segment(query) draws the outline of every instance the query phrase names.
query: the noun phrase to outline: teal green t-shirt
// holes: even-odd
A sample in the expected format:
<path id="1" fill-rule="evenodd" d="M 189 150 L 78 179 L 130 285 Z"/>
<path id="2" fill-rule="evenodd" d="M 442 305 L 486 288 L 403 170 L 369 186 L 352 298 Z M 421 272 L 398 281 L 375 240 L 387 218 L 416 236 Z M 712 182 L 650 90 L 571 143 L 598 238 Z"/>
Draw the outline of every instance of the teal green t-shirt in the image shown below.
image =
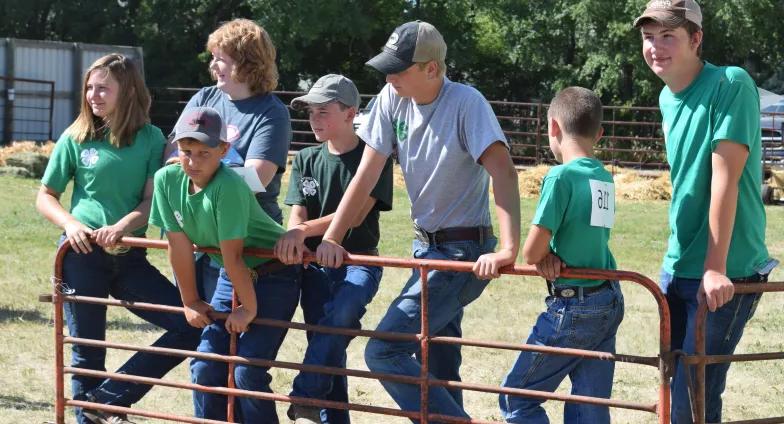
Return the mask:
<path id="1" fill-rule="evenodd" d="M 191 242 L 201 247 L 220 247 L 220 242 L 226 240 L 244 239 L 244 248 L 271 248 L 285 230 L 262 210 L 251 190 L 241 177 L 223 163 L 206 187 L 196 194 L 189 194 L 190 181 L 180 164 L 165 166 L 155 174 L 154 185 L 154 193 L 149 222 L 169 232 L 184 232 Z M 245 264 L 251 268 L 269 260 L 267 259 L 244 255 Z M 208 255 L 223 267 L 222 257 L 218 254 Z"/>
<path id="2" fill-rule="evenodd" d="M 79 144 L 66 132 L 58 140 L 52 153 L 42 180 L 42 184 L 59 193 L 63 193 L 70 179 L 74 180 L 70 213 L 78 220 L 90 228 L 95 229 L 114 224 L 136 208 L 143 199 L 144 187 L 148 179 L 152 178 L 161 165 L 165 139 L 162 133 L 157 127 L 147 124 L 134 135 L 133 143 L 126 147 L 116 148 L 107 139 L 95 140 L 87 140 Z M 145 235 L 146 225 L 132 232 L 136 236 Z"/>
<path id="3" fill-rule="evenodd" d="M 596 158 L 579 158 L 552 168 L 544 178 L 540 197 L 532 224 L 547 228 L 552 234 L 550 245 L 552 252 L 560 258 L 568 267 L 616 270 L 616 264 L 608 245 L 610 230 L 614 224 L 615 216 L 615 194 L 613 178 Z M 587 287 L 601 285 L 602 281 L 559 278 L 554 283 L 558 285 L 573 285 Z"/>
<path id="4" fill-rule="evenodd" d="M 761 139 L 759 97 L 756 84 L 743 69 L 736 67 L 718 67 L 706 62 L 702 71 L 688 87 L 680 92 L 674 94 L 666 86 L 662 91 L 659 99 L 673 190 L 669 214 L 670 235 L 663 265 L 664 270 L 678 277 L 700 279 L 703 275 L 707 248 L 712 170 L 711 156 L 720 141 L 725 140 L 745 145 L 750 152 L 740 179 L 736 216 L 727 261 L 727 277 L 734 278 L 755 275 L 755 268 L 769 258 L 765 243 L 766 216 L 760 195 L 761 179 Z"/>

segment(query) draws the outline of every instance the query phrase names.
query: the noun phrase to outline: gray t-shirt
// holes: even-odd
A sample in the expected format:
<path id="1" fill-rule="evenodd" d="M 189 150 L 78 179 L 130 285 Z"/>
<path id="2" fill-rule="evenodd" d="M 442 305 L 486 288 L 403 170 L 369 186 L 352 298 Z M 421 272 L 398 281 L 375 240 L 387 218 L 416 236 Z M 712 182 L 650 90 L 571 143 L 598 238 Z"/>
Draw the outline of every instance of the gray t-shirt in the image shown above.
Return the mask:
<path id="1" fill-rule="evenodd" d="M 282 223 L 282 211 L 277 203 L 281 182 L 281 177 L 285 170 L 292 133 L 288 108 L 273 94 L 256 95 L 242 100 L 232 101 L 216 85 L 200 89 L 190 100 L 186 107 L 208 106 L 217 110 L 226 123 L 228 140 L 244 160 L 253 159 L 265 159 L 279 166 L 276 174 L 265 188 L 266 192 L 256 194 L 257 199 L 266 213 L 278 223 Z"/>
<path id="2" fill-rule="evenodd" d="M 398 97 L 389 83 L 381 90 L 366 123 L 360 127 L 357 133 L 369 146 L 385 156 L 390 156 L 395 146 L 411 203 L 411 216 L 415 224 L 429 232 L 452 227 L 490 226 L 489 201 L 489 175 L 478 161 L 486 149 L 498 140 L 509 146 L 490 104 L 475 88 L 445 79 L 438 97 L 428 105 L 417 105 L 411 99 Z"/>

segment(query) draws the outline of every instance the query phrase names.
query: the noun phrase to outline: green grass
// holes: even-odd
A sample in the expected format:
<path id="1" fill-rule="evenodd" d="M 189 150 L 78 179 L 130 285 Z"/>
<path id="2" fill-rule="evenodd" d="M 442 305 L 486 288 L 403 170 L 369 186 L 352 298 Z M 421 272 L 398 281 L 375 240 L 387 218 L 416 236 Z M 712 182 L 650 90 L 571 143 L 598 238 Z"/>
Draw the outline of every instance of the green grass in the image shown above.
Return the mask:
<path id="1" fill-rule="evenodd" d="M 38 295 L 51 291 L 52 262 L 58 230 L 39 216 L 33 206 L 38 183 L 30 180 L 0 177 L 0 296 L 0 386 L 0 423 L 42 422 L 53 421 L 54 373 L 52 306 L 38 302 Z M 537 315 L 543 307 L 544 285 L 542 279 L 504 277 L 492 283 L 481 297 L 467 308 L 464 320 L 464 337 L 511 342 L 524 341 Z M 620 268 L 640 272 L 655 281 L 666 242 L 666 202 L 620 202 L 611 246 Z M 781 399 L 784 394 L 784 360 L 737 364 L 732 367 L 725 397 L 725 419 L 732 420 L 784 415 Z M 658 343 L 658 314 L 650 294 L 632 284 L 623 284 L 627 313 L 619 333 L 617 348 L 619 353 L 656 355 Z M 739 347 L 740 352 L 784 351 L 784 295 L 765 295 Z M 472 348 L 464 348 L 463 381 L 498 385 L 515 358 L 514 352 Z M 408 257 L 412 232 L 410 227 L 408 200 L 403 189 L 395 188 L 395 210 L 382 215 L 382 255 Z M 613 397 L 634 401 L 655 402 L 657 394 L 657 371 L 650 367 L 618 364 Z M 159 333 L 122 309 L 112 308 L 109 313 L 108 340 L 144 345 L 153 341 Z M 409 276 L 406 270 L 386 269 L 380 290 L 363 321 L 365 328 L 373 328 Z M 156 387 L 138 406 L 142 408 L 181 414 L 192 414 L 191 393 Z M 376 381 L 350 378 L 350 396 L 354 402 L 393 407 L 394 403 Z M 784 257 L 784 208 L 768 207 L 768 245 L 773 257 Z M 466 409 L 476 418 L 500 420 L 496 395 L 465 393 Z M 301 361 L 305 346 L 304 333 L 292 330 L 282 346 L 279 360 Z M 656 422 L 651 414 L 614 410 L 614 423 Z M 349 349 L 349 367 L 366 369 L 362 356 L 365 340 L 356 338 Z M 288 393 L 294 373 L 287 370 L 274 370 L 273 386 L 278 393 Z M 356 423 L 402 423 L 408 421 L 355 413 L 351 416 Z M 109 351 L 107 369 L 115 369 L 130 355 L 126 351 Z M 535 199 L 522 199 L 523 223 L 528 223 L 535 207 Z M 553 422 L 561 422 L 561 403 L 549 402 L 545 405 Z M 183 364 L 166 377 L 180 381 L 189 381 L 187 366 Z M 169 274 L 163 251 L 150 252 L 152 262 Z M 784 279 L 783 269 L 777 269 L 772 277 L 776 282 Z M 568 392 L 569 386 L 566 381 L 558 391 Z M 282 416 L 286 406 L 278 405 Z M 68 410 L 68 422 L 74 421 Z M 138 422 L 154 422 L 139 418 Z"/>

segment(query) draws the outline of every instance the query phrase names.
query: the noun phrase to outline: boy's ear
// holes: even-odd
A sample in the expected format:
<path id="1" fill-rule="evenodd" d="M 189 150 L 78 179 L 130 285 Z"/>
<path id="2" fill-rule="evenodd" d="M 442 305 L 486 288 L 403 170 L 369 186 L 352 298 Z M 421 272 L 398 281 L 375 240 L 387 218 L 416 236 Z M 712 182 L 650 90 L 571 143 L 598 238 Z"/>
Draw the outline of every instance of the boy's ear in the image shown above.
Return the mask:
<path id="1" fill-rule="evenodd" d="M 599 126 L 596 137 L 595 138 L 594 143 L 598 142 L 603 136 L 604 132 L 603 126 Z"/>
<path id="2" fill-rule="evenodd" d="M 691 46 L 695 49 L 697 49 L 702 43 L 703 39 L 703 35 L 704 35 L 702 30 L 700 30 L 691 35 Z"/>
<path id="3" fill-rule="evenodd" d="M 560 126 L 555 118 L 551 117 L 548 117 L 548 135 L 555 138 L 560 137 L 562 132 Z"/>
<path id="4" fill-rule="evenodd" d="M 225 157 L 226 153 L 227 154 L 230 143 L 224 141 L 223 140 L 219 146 L 220 150 L 220 154 L 221 158 Z"/>
<path id="5" fill-rule="evenodd" d="M 354 123 L 353 122 L 353 120 L 357 114 L 357 108 L 355 107 L 351 107 L 347 109 L 347 113 L 348 112 L 346 117 L 347 121 Z"/>

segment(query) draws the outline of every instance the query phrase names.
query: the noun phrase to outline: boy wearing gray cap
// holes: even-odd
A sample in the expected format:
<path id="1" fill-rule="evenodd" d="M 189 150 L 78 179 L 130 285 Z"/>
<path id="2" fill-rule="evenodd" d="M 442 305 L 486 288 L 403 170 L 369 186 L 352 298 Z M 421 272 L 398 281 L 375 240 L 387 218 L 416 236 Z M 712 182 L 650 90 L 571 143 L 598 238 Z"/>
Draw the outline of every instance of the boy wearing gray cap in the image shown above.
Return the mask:
<path id="1" fill-rule="evenodd" d="M 165 230 L 169 243 L 169 259 L 178 283 L 188 324 L 203 329 L 197 352 L 228 354 L 230 333 L 241 333 L 236 353 L 242 357 L 274 360 L 287 329 L 249 324 L 255 317 L 290 321 L 296 307 L 299 293 L 300 267 L 286 266 L 278 261 L 243 255 L 243 248 L 272 248 L 284 230 L 261 208 L 251 190 L 242 178 L 221 161 L 229 146 L 226 141 L 226 127 L 217 111 L 207 106 L 185 109 L 176 125 L 174 139 L 178 146 L 179 163 L 162 168 L 155 175 L 150 222 Z M 193 245 L 219 248 L 220 254 L 209 254 L 210 258 L 221 266 L 216 289 L 209 304 L 201 299 L 197 289 L 193 253 Z M 278 423 L 274 401 L 237 397 L 238 413 L 241 422 Z M 195 359 L 191 363 L 192 382 L 206 386 L 225 386 L 228 379 L 227 363 Z M 270 393 L 271 378 L 266 368 L 237 363 L 235 370 L 236 388 Z M 196 417 L 226 421 L 227 396 L 194 391 L 193 397 Z M 207 314 L 211 311 L 230 313 L 224 324 L 213 322 Z M 240 305 L 232 309 L 232 291 L 236 292 Z"/>
<path id="2" fill-rule="evenodd" d="M 367 121 L 357 133 L 367 143 L 357 174 L 349 186 L 317 251 L 317 257 L 322 266 L 340 267 L 345 251 L 341 243 L 376 183 L 390 154 L 396 148 L 411 202 L 411 216 L 414 222 L 413 256 L 419 259 L 439 259 L 475 262 L 474 273 L 432 271 L 428 274 L 430 335 L 460 337 L 463 308 L 478 297 L 491 279 L 499 276 L 501 267 L 514 263 L 519 249 L 520 225 L 517 174 L 512 163 L 506 139 L 489 104 L 478 91 L 468 86 L 450 81 L 445 75 L 446 45 L 440 33 L 430 24 L 414 20 L 395 29 L 380 54 L 370 60 L 367 64 L 385 74 L 387 83 L 380 93 Z M 421 368 L 419 343 L 370 339 L 364 356 L 371 371 L 419 377 Z M 421 327 L 421 285 L 419 271 L 415 271 L 378 326 L 379 331 L 417 333 Z M 429 353 L 429 371 L 436 379 L 460 381 L 460 346 L 432 344 Z M 461 391 L 431 386 L 429 412 L 464 417 Z M 402 409 L 412 411 L 420 410 L 420 386 L 382 380 L 382 384 Z M 489 207 L 489 182 L 492 177 L 497 216 L 500 224 L 501 248 L 495 253 L 496 239 L 492 231 Z"/>
<path id="3" fill-rule="evenodd" d="M 706 324 L 706 350 L 709 355 L 732 354 L 747 322 L 753 315 L 761 294 L 734 295 L 734 282 L 764 282 L 777 261 L 770 259 L 765 243 L 766 217 L 759 190 L 761 183 L 761 141 L 759 99 L 756 85 L 745 70 L 731 66 L 716 66 L 700 58 L 703 38 L 701 9 L 694 0 L 654 1 L 648 3 L 644 12 L 634 22 L 634 27 L 641 30 L 644 59 L 650 68 L 666 84 L 659 96 L 659 102 L 673 189 L 669 218 L 671 232 L 662 268 L 660 285 L 667 298 L 671 313 L 672 349 L 681 349 L 690 354 L 695 352 L 694 320 L 699 302 L 706 302 L 710 312 Z M 729 364 L 713 364 L 706 367 L 705 421 L 721 422 L 722 396 Z M 678 361 L 672 382 L 672 423 L 692 423 L 686 370 Z"/>
<path id="4" fill-rule="evenodd" d="M 351 80 L 341 75 L 329 74 L 320 78 L 306 95 L 292 100 L 291 107 L 296 110 L 307 110 L 311 127 L 317 140 L 323 144 L 301 150 L 293 160 L 288 192 L 284 202 L 292 207 L 287 231 L 275 245 L 276 255 L 286 264 L 301 264 L 304 251 L 315 251 L 360 163 L 365 144 L 359 140 L 353 129 L 353 120 L 359 108 L 360 98 L 357 88 Z M 306 322 L 331 327 L 358 328 L 366 306 L 377 292 L 382 273 L 382 267 L 358 265 L 346 265 L 330 268 L 310 264 L 304 271 L 301 303 Z M 379 212 L 391 210 L 392 203 L 392 175 L 391 160 L 387 160 L 379 179 L 352 225 L 351 232 L 343 243 L 348 252 L 361 255 L 376 255 L 379 238 Z M 297 396 L 348 402 L 346 377 L 308 372 L 302 372 L 294 379 L 292 396 Z M 346 363 L 346 349 L 352 337 L 315 332 L 310 336 L 303 364 L 344 367 Z M 299 423 L 321 423 L 320 415 L 324 413 L 325 423 L 349 423 L 348 410 L 327 410 L 320 413 L 319 408 L 293 405 L 289 415 Z"/>

